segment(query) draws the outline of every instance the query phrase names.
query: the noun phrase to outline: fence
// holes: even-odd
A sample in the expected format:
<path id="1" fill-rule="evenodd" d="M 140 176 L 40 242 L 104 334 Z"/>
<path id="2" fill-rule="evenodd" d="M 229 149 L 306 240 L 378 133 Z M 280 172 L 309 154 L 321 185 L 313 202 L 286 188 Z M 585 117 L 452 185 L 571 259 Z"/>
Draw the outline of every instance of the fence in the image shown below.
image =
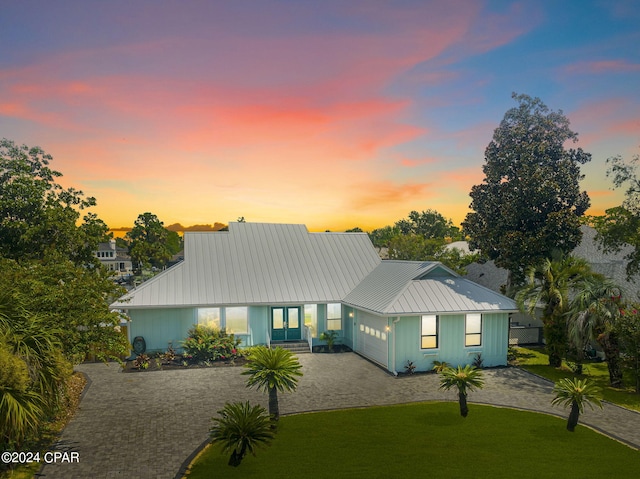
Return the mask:
<path id="1" fill-rule="evenodd" d="M 528 345 L 543 345 L 543 334 L 542 327 L 511 326 L 509 330 L 509 346 Z"/>

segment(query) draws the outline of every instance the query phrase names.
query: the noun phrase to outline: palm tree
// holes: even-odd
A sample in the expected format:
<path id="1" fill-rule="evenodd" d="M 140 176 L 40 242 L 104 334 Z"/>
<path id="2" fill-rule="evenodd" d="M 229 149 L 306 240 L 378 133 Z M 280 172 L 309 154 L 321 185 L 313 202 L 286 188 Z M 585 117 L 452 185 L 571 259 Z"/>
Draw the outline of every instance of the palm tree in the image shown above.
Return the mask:
<path id="1" fill-rule="evenodd" d="M 578 422 L 580 413 L 583 413 L 585 404 L 588 404 L 593 410 L 593 403 L 602 409 L 601 399 L 598 394 L 598 389 L 591 383 L 587 379 L 581 380 L 577 378 L 572 379 L 568 378 L 562 378 L 556 383 L 553 391 L 557 395 L 552 401 L 552 405 L 563 405 L 564 407 L 571 406 L 571 410 L 567 424 L 567 429 L 573 433 Z"/>
<path id="2" fill-rule="evenodd" d="M 30 389 L 32 382 L 30 378 L 27 363 L 19 357 L 13 354 L 8 346 L 0 341 L 0 448 L 4 449 L 9 445 L 13 446 L 20 445 L 25 438 L 35 434 L 40 426 L 44 413 L 42 408 L 43 402 L 40 395 Z"/>
<path id="3" fill-rule="evenodd" d="M 60 331 L 50 327 L 43 317 L 31 313 L 24 309 L 20 303 L 7 292 L 0 292 L 0 444 L 11 442 L 15 445 L 35 435 L 46 417 L 56 412 L 62 399 L 67 378 L 71 375 L 72 369 L 71 364 L 63 357 L 59 335 Z"/>
<path id="4" fill-rule="evenodd" d="M 595 274 L 580 283 L 577 293 L 571 302 L 568 313 L 569 337 L 576 347 L 583 347 L 588 340 L 596 340 L 603 350 L 608 368 L 611 387 L 623 387 L 620 348 L 616 331 L 614 327 L 620 312 L 620 288 L 613 282 L 600 275 Z"/>
<path id="5" fill-rule="evenodd" d="M 268 392 L 269 398 L 269 412 L 275 422 L 279 420 L 278 392 L 287 391 L 291 392 L 296 390 L 298 378 L 303 375 L 300 371 L 301 367 L 296 357 L 288 350 L 278 347 L 274 349 L 270 349 L 263 346 L 258 346 L 252 349 L 248 357 L 247 370 L 241 374 L 250 376 L 247 382 L 247 387 L 255 387 L 259 390 Z"/>
<path id="6" fill-rule="evenodd" d="M 533 315 L 538 305 L 543 305 L 542 319 L 544 335 L 549 357 L 549 366 L 560 367 L 565 353 L 568 339 L 566 313 L 569 308 L 569 295 L 575 288 L 577 284 L 593 274 L 589 265 L 584 259 L 574 257 L 569 255 L 545 260 L 527 271 L 527 281 L 524 287 L 519 290 L 516 295 L 517 304 L 522 311 Z"/>
<path id="7" fill-rule="evenodd" d="M 468 413 L 467 398 L 467 391 L 472 391 L 483 388 L 484 382 L 482 376 L 482 371 L 470 365 L 466 365 L 465 367 L 459 366 L 455 369 L 450 367 L 445 368 L 441 372 L 440 389 L 449 390 L 454 387 L 458 390 L 460 413 L 462 417 L 467 417 Z"/>
<path id="8" fill-rule="evenodd" d="M 210 430 L 211 443 L 221 445 L 222 453 L 231 453 L 228 465 L 238 467 L 248 451 L 254 455 L 258 446 L 269 444 L 275 434 L 271 427 L 271 420 L 265 409 L 259 405 L 252 406 L 248 402 L 226 403 L 223 409 L 217 412 L 221 416 L 213 419 L 214 424 Z"/>

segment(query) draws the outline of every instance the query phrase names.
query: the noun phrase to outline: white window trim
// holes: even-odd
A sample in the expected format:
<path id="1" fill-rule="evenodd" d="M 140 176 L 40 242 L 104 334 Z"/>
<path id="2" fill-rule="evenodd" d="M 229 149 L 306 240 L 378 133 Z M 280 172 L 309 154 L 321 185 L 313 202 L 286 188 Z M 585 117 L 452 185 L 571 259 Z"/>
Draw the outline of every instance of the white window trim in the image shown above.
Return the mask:
<path id="1" fill-rule="evenodd" d="M 423 351 L 435 351 L 439 350 L 440 344 L 439 338 L 440 334 L 440 316 L 433 314 L 429 314 L 425 315 L 420 315 L 420 349 Z M 436 323 L 436 331 L 435 335 L 428 334 L 428 335 L 423 334 L 422 327 L 422 321 L 425 316 L 435 317 Z M 436 346 L 427 348 L 422 347 L 422 341 L 424 337 L 435 337 L 436 341 Z"/>
<path id="2" fill-rule="evenodd" d="M 464 323 L 464 348 L 478 348 L 482 347 L 483 343 L 484 335 L 483 329 L 484 329 L 484 319 L 482 313 L 471 313 L 465 314 Z M 480 317 L 480 332 L 478 333 L 467 333 L 467 320 L 470 315 L 476 315 Z M 476 335 L 479 334 L 480 336 L 480 340 L 479 344 L 467 345 L 467 337 L 470 335 Z"/>

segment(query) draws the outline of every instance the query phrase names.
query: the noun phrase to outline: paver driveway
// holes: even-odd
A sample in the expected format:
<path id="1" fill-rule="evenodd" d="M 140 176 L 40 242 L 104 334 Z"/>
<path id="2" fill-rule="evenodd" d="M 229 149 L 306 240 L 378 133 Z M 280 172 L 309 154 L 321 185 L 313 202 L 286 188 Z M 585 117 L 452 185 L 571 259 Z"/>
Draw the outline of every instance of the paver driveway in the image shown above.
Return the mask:
<path id="1" fill-rule="evenodd" d="M 136 373 L 122 373 L 117 365 L 83 364 L 77 368 L 89 377 L 90 383 L 77 414 L 64 431 L 55 449 L 79 452 L 79 463 L 46 465 L 42 470 L 45 478 L 85 479 L 92 478 L 174 478 L 189 455 L 207 439 L 210 419 L 228 401 L 247 400 L 267 406 L 267 396 L 244 387 L 246 376 L 241 376 L 242 368 L 236 367 Z M 457 393 L 439 391 L 437 375 L 419 375 L 395 378 L 354 353 L 336 354 L 306 354 L 298 356 L 304 373 L 294 394 L 280 394 L 280 414 L 308 411 L 433 400 L 457 400 Z M 547 412 L 565 416 L 565 410 L 551 407 L 552 385 L 547 381 L 515 368 L 485 370 L 485 388 L 470 395 L 471 402 L 494 404 Z M 604 410 L 588 411 L 579 420 L 640 449 L 640 414 L 606 403 Z"/>

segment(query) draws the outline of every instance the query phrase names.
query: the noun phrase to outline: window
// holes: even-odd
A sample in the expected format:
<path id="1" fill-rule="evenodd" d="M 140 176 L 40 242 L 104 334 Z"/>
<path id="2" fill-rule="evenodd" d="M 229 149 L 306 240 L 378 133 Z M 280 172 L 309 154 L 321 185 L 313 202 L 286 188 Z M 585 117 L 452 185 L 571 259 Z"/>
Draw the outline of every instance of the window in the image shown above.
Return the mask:
<path id="1" fill-rule="evenodd" d="M 327 330 L 342 330 L 342 309 L 340 303 L 331 303 L 327 305 L 327 320 L 326 322 Z"/>
<path id="2" fill-rule="evenodd" d="M 227 307 L 225 311 L 225 328 L 228 333 L 239 334 L 248 334 L 248 307 Z"/>
<path id="3" fill-rule="evenodd" d="M 480 346 L 482 342 L 482 318 L 481 314 L 477 313 L 467 314 L 465 320 L 465 346 Z"/>
<path id="4" fill-rule="evenodd" d="M 421 318 L 421 349 L 433 349 L 438 348 L 438 325 L 439 321 L 438 316 L 434 315 L 423 315 Z"/>
<path id="5" fill-rule="evenodd" d="M 197 313 L 197 324 L 212 327 L 219 329 L 221 328 L 221 323 L 220 308 L 198 308 Z"/>
<path id="6" fill-rule="evenodd" d="M 304 325 L 310 328 L 311 336 L 313 338 L 317 337 L 317 304 L 309 304 L 304 306 Z"/>

